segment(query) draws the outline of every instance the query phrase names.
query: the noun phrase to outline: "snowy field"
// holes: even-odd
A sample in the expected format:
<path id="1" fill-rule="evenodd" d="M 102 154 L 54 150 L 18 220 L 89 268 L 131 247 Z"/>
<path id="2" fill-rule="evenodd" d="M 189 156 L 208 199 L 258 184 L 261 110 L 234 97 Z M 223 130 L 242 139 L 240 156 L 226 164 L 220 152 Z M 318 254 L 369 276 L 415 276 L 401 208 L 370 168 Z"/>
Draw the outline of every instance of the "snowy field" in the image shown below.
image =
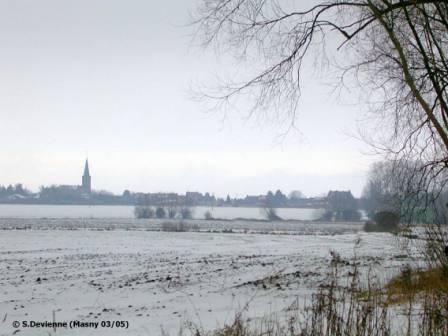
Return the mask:
<path id="1" fill-rule="evenodd" d="M 134 230 L 157 231 L 163 230 L 164 224 L 178 225 L 181 223 L 192 230 L 204 232 L 226 232 L 231 231 L 237 233 L 275 233 L 279 234 L 284 233 L 302 235 L 329 235 L 355 233 L 362 231 L 362 224 L 358 222 L 337 223 L 325 222 L 303 221 L 280 221 L 274 222 L 250 220 L 181 220 L 158 219 L 92 218 L 8 218 L 0 218 L 0 229 L 7 230 L 7 229 L 64 230 L 77 230 L 82 229 L 106 231 L 111 230 Z"/>
<path id="2" fill-rule="evenodd" d="M 0 218 L 91 218 L 102 218 L 127 219 L 134 218 L 134 206 L 105 206 L 97 205 L 93 206 L 85 205 L 34 205 L 12 204 L 0 204 Z M 214 207 L 196 206 L 190 208 L 194 218 L 199 219 L 203 219 L 208 211 L 214 218 L 227 219 L 227 220 L 240 218 L 261 220 L 266 218 L 265 210 L 255 207 Z M 277 213 L 282 219 L 289 220 L 313 220 L 321 216 L 325 209 L 297 208 L 277 208 Z"/>
<path id="3" fill-rule="evenodd" d="M 330 251 L 335 250 L 345 259 L 351 258 L 355 252 L 355 240 L 361 239 L 356 251 L 361 267 L 374 266 L 383 277 L 391 276 L 407 261 L 392 235 L 360 232 L 361 224 L 327 224 L 295 223 L 299 229 L 286 234 L 273 231 L 269 234 L 206 232 L 161 232 L 148 230 L 141 227 L 123 229 L 120 225 L 104 228 L 110 220 L 80 220 L 66 219 L 70 225 L 60 219 L 35 220 L 34 226 L 25 219 L 5 219 L 0 220 L 0 292 L 0 335 L 12 335 L 15 330 L 20 335 L 54 335 L 51 328 L 13 328 L 12 321 L 81 321 L 85 322 L 128 321 L 128 330 L 102 328 L 58 329 L 56 335 L 160 335 L 162 327 L 173 334 L 188 320 L 206 329 L 214 328 L 232 320 L 236 312 L 244 310 L 246 316 L 257 317 L 287 309 L 298 299 L 304 301 L 323 280 L 328 270 Z M 261 223 L 248 223 L 249 228 Z M 347 266 L 342 272 L 347 273 L 351 267 Z M 31 225 L 32 229 L 20 229 Z"/>

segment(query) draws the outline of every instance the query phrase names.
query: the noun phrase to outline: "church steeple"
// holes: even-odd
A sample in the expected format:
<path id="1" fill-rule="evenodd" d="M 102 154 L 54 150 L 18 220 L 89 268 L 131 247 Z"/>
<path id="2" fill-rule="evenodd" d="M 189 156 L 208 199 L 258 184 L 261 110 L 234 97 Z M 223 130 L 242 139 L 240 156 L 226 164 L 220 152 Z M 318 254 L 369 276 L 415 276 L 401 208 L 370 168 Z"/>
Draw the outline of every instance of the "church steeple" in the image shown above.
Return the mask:
<path id="1" fill-rule="evenodd" d="M 85 162 L 84 173 L 82 177 L 82 189 L 86 192 L 90 193 L 91 191 L 91 178 L 89 170 L 88 160 L 87 158 Z"/>
<path id="2" fill-rule="evenodd" d="M 86 176 L 90 176 L 89 170 L 88 159 L 86 159 L 85 163 L 84 174 L 82 175 Z"/>

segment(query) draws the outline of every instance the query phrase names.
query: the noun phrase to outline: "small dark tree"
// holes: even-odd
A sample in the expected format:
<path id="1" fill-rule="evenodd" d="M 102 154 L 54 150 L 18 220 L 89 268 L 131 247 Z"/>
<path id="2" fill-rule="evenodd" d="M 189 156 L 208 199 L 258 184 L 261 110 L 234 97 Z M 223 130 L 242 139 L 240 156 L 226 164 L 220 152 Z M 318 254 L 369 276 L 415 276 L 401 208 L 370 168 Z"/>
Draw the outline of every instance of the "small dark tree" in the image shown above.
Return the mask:
<path id="1" fill-rule="evenodd" d="M 287 200 L 287 197 L 280 191 L 282 190 L 277 190 L 274 196 L 274 204 L 276 207 L 280 207 L 285 205 Z"/>
<path id="2" fill-rule="evenodd" d="M 275 203 L 275 197 L 273 192 L 269 190 L 266 195 L 266 205 L 269 207 L 273 207 Z"/>
<path id="3" fill-rule="evenodd" d="M 19 183 L 15 185 L 14 190 L 15 188 L 15 193 L 22 195 L 28 194 L 27 193 L 27 191 L 26 191 L 21 183 Z"/>
<path id="4" fill-rule="evenodd" d="M 330 221 L 333 220 L 334 213 L 332 212 L 334 211 L 326 210 L 324 212 L 319 219 L 320 220 L 326 221 Z"/>
<path id="5" fill-rule="evenodd" d="M 177 208 L 175 207 L 169 207 L 168 210 L 168 217 L 171 219 L 175 218 L 177 214 Z"/>
<path id="6" fill-rule="evenodd" d="M 155 212 L 156 217 L 160 219 L 161 218 L 165 218 L 166 216 L 166 212 L 164 208 L 162 207 L 158 207 Z"/>
<path id="7" fill-rule="evenodd" d="M 283 219 L 279 216 L 278 215 L 276 209 L 271 207 L 272 208 L 265 208 L 263 209 L 264 213 L 265 216 L 268 221 L 280 221 Z"/>
<path id="8" fill-rule="evenodd" d="M 230 205 L 232 203 L 231 200 L 230 196 L 228 195 L 227 195 L 225 203 L 228 205 Z"/>
<path id="9" fill-rule="evenodd" d="M 148 206 L 144 206 L 140 205 L 134 208 L 134 213 L 136 218 L 141 219 L 143 219 L 154 218 L 155 214 L 155 213 L 154 209 Z"/>
<path id="10" fill-rule="evenodd" d="M 351 209 L 346 209 L 342 211 L 342 220 L 349 221 L 360 221 L 361 219 L 361 215 L 360 211 Z"/>
<path id="11" fill-rule="evenodd" d="M 291 191 L 289 195 L 289 199 L 294 200 L 299 200 L 305 198 L 305 195 L 299 190 L 294 190 L 292 191 Z"/>
<path id="12" fill-rule="evenodd" d="M 183 207 L 182 209 L 181 207 L 180 214 L 182 219 L 192 219 L 193 215 L 193 213 L 190 207 Z"/>
<path id="13" fill-rule="evenodd" d="M 383 211 L 375 214 L 374 219 L 375 223 L 379 226 L 377 227 L 382 231 L 396 231 L 398 228 L 398 226 L 400 218 L 396 213 L 387 211 Z"/>
<path id="14" fill-rule="evenodd" d="M 205 212 L 204 217 L 206 220 L 212 220 L 214 219 L 212 214 L 211 211 L 209 211 L 209 210 Z"/>

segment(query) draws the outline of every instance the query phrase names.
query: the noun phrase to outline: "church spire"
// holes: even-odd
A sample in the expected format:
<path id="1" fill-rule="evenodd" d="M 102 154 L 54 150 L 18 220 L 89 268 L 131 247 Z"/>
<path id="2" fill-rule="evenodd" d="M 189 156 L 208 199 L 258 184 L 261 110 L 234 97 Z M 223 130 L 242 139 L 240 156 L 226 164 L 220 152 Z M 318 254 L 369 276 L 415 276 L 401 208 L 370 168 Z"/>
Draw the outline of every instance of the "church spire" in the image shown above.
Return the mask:
<path id="1" fill-rule="evenodd" d="M 91 177 L 90 176 L 89 169 L 88 160 L 87 158 L 85 162 L 84 174 L 82 175 L 87 176 Z"/>
<path id="2" fill-rule="evenodd" d="M 87 158 L 85 162 L 84 173 L 82 177 L 82 188 L 85 192 L 90 193 L 91 191 L 91 178 L 89 170 L 88 160 Z"/>

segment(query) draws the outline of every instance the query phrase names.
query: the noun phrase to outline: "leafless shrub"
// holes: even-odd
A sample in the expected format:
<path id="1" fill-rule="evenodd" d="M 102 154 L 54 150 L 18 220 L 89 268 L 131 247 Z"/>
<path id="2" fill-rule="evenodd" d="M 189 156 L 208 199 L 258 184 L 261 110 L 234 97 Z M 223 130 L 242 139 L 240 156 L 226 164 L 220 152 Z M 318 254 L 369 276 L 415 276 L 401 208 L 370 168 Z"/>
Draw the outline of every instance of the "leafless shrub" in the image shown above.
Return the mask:
<path id="1" fill-rule="evenodd" d="M 196 224 L 191 224 L 187 223 L 182 220 L 181 221 L 171 222 L 163 222 L 161 225 L 161 231 L 168 232 L 182 232 L 195 231 L 199 231 L 199 226 Z"/>
<path id="2" fill-rule="evenodd" d="M 148 206 L 138 205 L 140 206 L 135 206 L 134 210 L 134 214 L 136 218 L 143 219 L 147 219 L 154 218 L 155 216 L 155 211 L 152 207 Z"/>
<path id="3" fill-rule="evenodd" d="M 168 218 L 173 219 L 175 218 L 178 212 L 178 209 L 175 207 L 170 207 L 167 209 L 168 217 Z"/>
<path id="4" fill-rule="evenodd" d="M 182 219 L 192 219 L 193 217 L 193 210 L 189 207 L 182 207 L 180 210 L 180 215 Z"/>
<path id="5" fill-rule="evenodd" d="M 164 208 L 162 207 L 157 207 L 155 211 L 155 216 L 160 219 L 166 217 L 166 212 Z"/>
<path id="6" fill-rule="evenodd" d="M 276 208 L 268 207 L 270 208 L 263 208 L 262 210 L 265 217 L 268 221 L 279 221 L 283 219 L 279 216 L 278 216 Z"/>
<path id="7" fill-rule="evenodd" d="M 189 226 L 182 221 L 178 222 L 163 222 L 161 225 L 161 230 L 165 232 L 185 232 L 189 231 Z"/>
<path id="8" fill-rule="evenodd" d="M 209 210 L 205 212 L 204 217 L 206 220 L 213 220 L 214 218 L 211 212 L 211 210 L 210 212 Z"/>

